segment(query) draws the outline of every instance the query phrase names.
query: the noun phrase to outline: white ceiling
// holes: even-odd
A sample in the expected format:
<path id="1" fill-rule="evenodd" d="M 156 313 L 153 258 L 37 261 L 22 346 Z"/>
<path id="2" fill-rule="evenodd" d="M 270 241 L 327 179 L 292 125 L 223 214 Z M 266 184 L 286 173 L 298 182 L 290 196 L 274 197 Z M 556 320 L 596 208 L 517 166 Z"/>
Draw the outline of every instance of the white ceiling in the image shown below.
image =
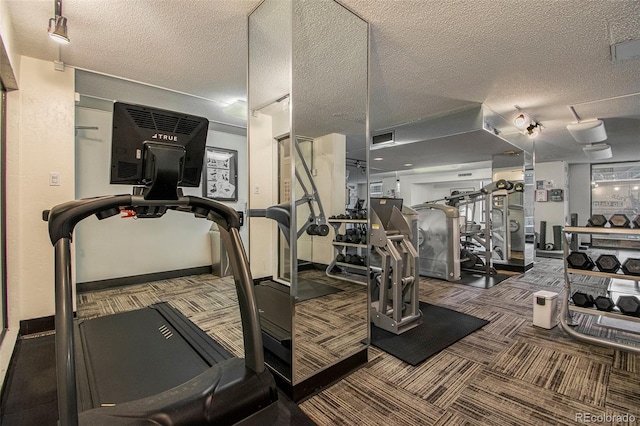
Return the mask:
<path id="1" fill-rule="evenodd" d="M 640 38 L 640 0 L 423 0 L 341 0 L 343 4 L 371 23 L 371 125 L 373 130 L 388 128 L 482 103 L 506 119 L 512 120 L 516 104 L 544 125 L 543 134 L 536 141 L 536 161 L 588 162 L 587 158 L 565 128 L 574 118 L 568 107 L 573 105 L 581 119 L 602 118 L 605 122 L 615 161 L 640 160 L 640 58 L 613 62 L 610 50 L 611 44 Z M 5 2 L 15 29 L 18 53 L 46 60 L 60 59 L 68 65 L 146 83 L 212 100 L 220 109 L 211 119 L 236 125 L 245 124 L 220 110 L 237 99 L 246 99 L 247 16 L 260 0 L 63 0 L 63 15 L 68 18 L 70 44 L 59 48 L 46 34 L 48 19 L 54 15 L 54 1 L 0 0 Z M 455 162 L 457 152 L 468 151 L 466 146 L 457 146 L 446 153 Z M 415 166 L 428 166 L 430 156 L 422 155 L 427 163 Z M 416 148 L 424 151 L 425 145 L 416 144 Z M 477 144 L 468 147 L 477 150 Z"/>

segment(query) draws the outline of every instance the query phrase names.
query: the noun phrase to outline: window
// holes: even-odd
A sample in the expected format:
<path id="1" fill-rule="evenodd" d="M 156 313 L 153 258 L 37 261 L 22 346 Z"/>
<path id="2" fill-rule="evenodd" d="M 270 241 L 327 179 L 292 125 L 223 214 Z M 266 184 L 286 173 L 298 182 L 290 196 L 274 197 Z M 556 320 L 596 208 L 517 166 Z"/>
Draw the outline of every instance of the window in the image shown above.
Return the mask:
<path id="1" fill-rule="evenodd" d="M 631 220 L 640 213 L 640 162 L 626 162 L 622 163 L 594 164 L 591 168 L 591 214 L 602 214 L 608 219 L 614 214 L 624 214 Z M 640 249 L 640 241 L 634 241 L 632 237 L 621 240 L 619 236 L 607 238 L 603 236 L 593 237 L 592 242 L 594 246 L 609 247 L 632 248 Z"/>

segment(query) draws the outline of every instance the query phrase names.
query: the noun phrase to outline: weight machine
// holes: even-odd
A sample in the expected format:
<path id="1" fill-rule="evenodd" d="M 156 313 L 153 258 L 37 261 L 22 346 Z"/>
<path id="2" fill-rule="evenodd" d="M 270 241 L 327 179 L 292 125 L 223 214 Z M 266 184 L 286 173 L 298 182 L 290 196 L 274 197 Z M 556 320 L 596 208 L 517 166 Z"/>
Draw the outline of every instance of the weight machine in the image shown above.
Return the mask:
<path id="1" fill-rule="evenodd" d="M 381 264 L 380 268 L 371 267 L 375 271 L 371 284 L 371 303 L 370 310 L 371 320 L 376 326 L 396 334 L 400 334 L 420 324 L 421 313 L 419 309 L 419 299 L 418 254 L 411 240 L 413 235 L 410 224 L 402 213 L 402 199 L 371 198 L 371 219 L 370 242 L 376 253 L 381 256 Z M 418 214 L 413 209 L 410 214 Z"/>
<path id="2" fill-rule="evenodd" d="M 444 198 L 413 206 L 418 212 L 420 225 L 420 274 L 452 281 L 460 280 L 462 270 L 489 275 L 497 274 L 493 265 L 493 259 L 508 260 L 511 255 L 511 231 L 503 224 L 510 224 L 509 215 L 508 194 L 515 191 L 521 192 L 525 189 L 522 183 L 514 183 L 501 179 L 482 187 L 479 191 L 455 192 Z M 478 203 L 483 203 L 484 221 L 480 224 L 474 222 Z M 493 209 L 495 197 L 502 197 L 501 209 Z M 482 247 L 483 251 L 477 252 L 473 249 Z"/>

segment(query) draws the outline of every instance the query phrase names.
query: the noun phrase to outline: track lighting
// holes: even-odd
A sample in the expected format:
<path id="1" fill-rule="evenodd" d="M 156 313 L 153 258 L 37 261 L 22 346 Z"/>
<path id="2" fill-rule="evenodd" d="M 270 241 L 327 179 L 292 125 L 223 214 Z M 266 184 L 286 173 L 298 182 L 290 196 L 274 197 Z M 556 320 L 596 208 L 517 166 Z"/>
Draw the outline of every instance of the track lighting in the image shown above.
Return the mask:
<path id="1" fill-rule="evenodd" d="M 529 124 L 531 121 L 530 117 L 525 113 L 522 112 L 518 114 L 514 120 L 514 124 L 518 129 L 522 130 L 526 129 Z"/>
<path id="2" fill-rule="evenodd" d="M 49 19 L 49 23 L 48 32 L 49 36 L 54 40 L 59 43 L 66 44 L 70 42 L 67 32 L 67 18 L 62 15 L 62 0 L 54 0 L 55 8 L 55 17 Z"/>
<path id="3" fill-rule="evenodd" d="M 527 126 L 526 131 L 527 135 L 531 138 L 534 138 L 538 136 L 541 132 L 541 125 L 536 122 L 532 122 Z"/>
<path id="4" fill-rule="evenodd" d="M 520 108 L 516 106 L 516 109 L 518 109 L 518 113 L 513 121 L 514 125 L 524 134 L 525 134 L 531 138 L 534 138 L 540 135 L 542 129 L 542 125 L 533 119 L 525 112 L 520 110 Z"/>

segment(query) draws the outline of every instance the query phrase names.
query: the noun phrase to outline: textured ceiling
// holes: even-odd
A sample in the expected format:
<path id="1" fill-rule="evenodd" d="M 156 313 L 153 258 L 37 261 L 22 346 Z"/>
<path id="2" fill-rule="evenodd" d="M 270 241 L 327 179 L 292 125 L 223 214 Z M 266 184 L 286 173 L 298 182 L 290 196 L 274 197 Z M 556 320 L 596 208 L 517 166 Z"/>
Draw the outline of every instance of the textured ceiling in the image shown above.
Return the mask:
<path id="1" fill-rule="evenodd" d="M 371 24 L 370 74 L 372 91 L 370 117 L 372 129 L 383 129 L 483 103 L 500 115 L 511 120 L 517 104 L 544 125 L 542 136 L 536 142 L 536 161 L 564 160 L 585 163 L 588 159 L 564 127 L 574 119 L 568 107 L 574 105 L 581 118 L 603 118 L 616 161 L 640 160 L 640 58 L 613 63 L 610 52 L 610 44 L 640 38 L 640 1 L 632 0 L 475 0 L 341 0 L 343 4 Z M 17 46 L 20 54 L 48 60 L 61 59 L 68 65 L 143 82 L 213 100 L 221 108 L 238 99 L 246 98 L 247 16 L 259 0 L 111 0 L 107 1 L 63 0 L 63 13 L 68 19 L 71 44 L 59 48 L 45 36 L 47 21 L 53 14 L 53 1 L 0 0 L 6 3 L 16 32 Z M 458 151 L 479 148 L 461 143 L 449 153 L 454 160 Z M 220 113 L 211 119 L 237 124 L 238 120 Z"/>

